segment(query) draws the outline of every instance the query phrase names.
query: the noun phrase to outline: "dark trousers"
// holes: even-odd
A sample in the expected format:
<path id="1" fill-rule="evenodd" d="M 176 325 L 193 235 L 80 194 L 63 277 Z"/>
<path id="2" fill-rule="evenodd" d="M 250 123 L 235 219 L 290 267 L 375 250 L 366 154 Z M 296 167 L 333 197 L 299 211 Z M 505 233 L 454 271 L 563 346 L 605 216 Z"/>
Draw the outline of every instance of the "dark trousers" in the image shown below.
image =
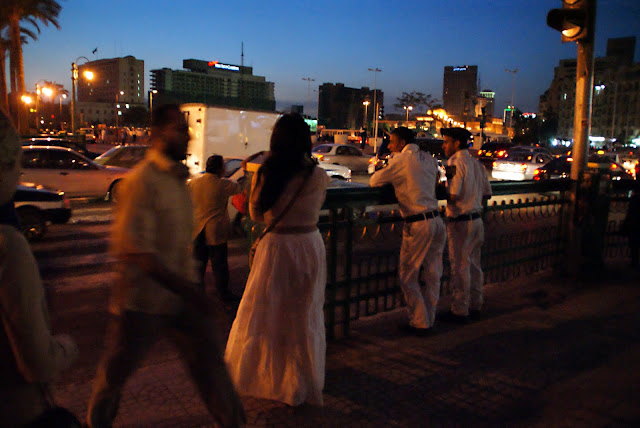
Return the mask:
<path id="1" fill-rule="evenodd" d="M 210 261 L 215 282 L 219 295 L 223 298 L 230 296 L 230 291 L 228 286 L 229 282 L 228 251 L 228 247 L 226 242 L 218 245 L 207 245 L 204 231 L 199 234 L 194 243 L 194 257 L 199 264 L 199 272 L 202 286 L 204 289 L 204 277 L 209 259 Z"/>
<path id="2" fill-rule="evenodd" d="M 106 349 L 97 373 L 89 406 L 87 421 L 91 428 L 111 427 L 117 413 L 122 391 L 126 381 L 139 366 L 146 354 L 162 335 L 168 335 L 178 348 L 192 378 L 196 384 L 201 397 L 213 418 L 219 423 L 230 417 L 236 412 L 243 412 L 225 365 L 223 358 L 224 345 L 218 331 L 219 327 L 213 317 L 208 317 L 195 310 L 186 310 L 177 315 L 156 315 L 133 311 L 126 311 L 120 316 L 110 320 L 106 336 Z"/>

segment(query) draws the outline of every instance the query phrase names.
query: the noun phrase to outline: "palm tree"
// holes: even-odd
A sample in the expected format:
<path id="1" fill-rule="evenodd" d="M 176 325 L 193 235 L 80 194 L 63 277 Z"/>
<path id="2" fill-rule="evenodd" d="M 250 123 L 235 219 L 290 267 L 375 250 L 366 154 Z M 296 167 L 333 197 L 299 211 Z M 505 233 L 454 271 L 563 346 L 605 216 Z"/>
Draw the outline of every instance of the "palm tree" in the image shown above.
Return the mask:
<path id="1" fill-rule="evenodd" d="M 3 0 L 3 9 L 8 18 L 10 49 L 10 81 L 11 91 L 14 96 L 14 102 L 17 102 L 19 94 L 24 94 L 25 90 L 23 56 L 22 52 L 23 36 L 23 27 L 19 24 L 23 21 L 30 23 L 39 32 L 38 21 L 47 25 L 51 24 L 57 28 L 60 28 L 57 20 L 61 7 L 57 0 Z M 16 114 L 16 123 L 20 128 L 20 115 Z"/>
<path id="2" fill-rule="evenodd" d="M 9 111 L 8 94 L 8 89 L 6 83 L 6 65 L 7 53 L 10 48 L 10 41 L 7 34 L 8 24 L 8 18 L 4 16 L 0 13 L 0 110 L 3 110 L 7 115 Z M 27 44 L 27 38 L 34 40 L 37 38 L 36 33 L 27 28 L 23 27 L 21 29 L 22 35 L 22 43 Z"/>

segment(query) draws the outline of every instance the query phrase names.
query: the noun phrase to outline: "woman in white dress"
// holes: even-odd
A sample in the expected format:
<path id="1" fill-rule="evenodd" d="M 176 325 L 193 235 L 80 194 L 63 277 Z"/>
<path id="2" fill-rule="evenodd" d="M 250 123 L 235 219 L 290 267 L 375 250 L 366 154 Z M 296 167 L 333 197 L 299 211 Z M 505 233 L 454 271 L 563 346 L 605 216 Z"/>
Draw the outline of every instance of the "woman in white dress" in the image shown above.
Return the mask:
<path id="1" fill-rule="evenodd" d="M 311 158 L 311 144 L 309 128 L 299 114 L 286 114 L 276 122 L 270 141 L 270 154 L 253 178 L 249 209 L 253 220 L 268 225 L 296 198 L 291 206 L 272 231 L 266 234 L 259 243 L 244 293 L 228 339 L 225 356 L 231 376 L 240 394 L 280 401 L 292 406 L 306 402 L 315 405 L 323 405 L 322 390 L 324 385 L 326 344 L 323 309 L 326 280 L 326 255 L 323 240 L 316 226 L 329 179 L 323 169 L 319 168 Z"/>

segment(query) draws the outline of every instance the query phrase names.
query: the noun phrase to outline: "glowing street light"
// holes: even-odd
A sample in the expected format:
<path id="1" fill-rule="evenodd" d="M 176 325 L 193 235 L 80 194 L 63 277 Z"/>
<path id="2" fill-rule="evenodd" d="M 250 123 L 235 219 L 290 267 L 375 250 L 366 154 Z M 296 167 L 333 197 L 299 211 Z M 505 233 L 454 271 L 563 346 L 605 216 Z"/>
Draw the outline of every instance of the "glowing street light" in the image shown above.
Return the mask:
<path id="1" fill-rule="evenodd" d="M 152 119 L 153 103 L 153 95 L 158 93 L 158 91 L 154 89 L 155 90 L 151 90 L 149 94 L 150 108 L 149 107 L 150 112 L 150 116 Z"/>
<path id="2" fill-rule="evenodd" d="M 370 101 L 366 100 L 368 101 L 364 101 L 363 104 L 365 108 L 364 114 L 364 118 L 363 125 L 366 130 L 367 126 L 367 116 L 368 106 L 370 105 Z"/>
<path id="3" fill-rule="evenodd" d="M 78 61 L 83 58 L 86 62 L 90 62 L 87 57 L 82 56 L 77 58 L 75 62 L 72 63 L 72 83 L 71 106 L 71 130 L 75 135 L 75 127 L 76 123 L 75 118 L 75 104 L 77 103 L 76 82 L 79 78 L 78 65 Z M 87 80 L 93 80 L 94 76 L 93 72 L 89 70 L 85 70 L 83 73 L 83 77 Z"/>
<path id="4" fill-rule="evenodd" d="M 31 96 L 27 95 L 22 95 L 21 98 L 21 100 L 24 104 L 29 105 L 33 102 L 33 100 Z"/>
<path id="5" fill-rule="evenodd" d="M 406 111 L 406 122 L 408 122 L 409 114 L 409 113 L 413 108 L 413 106 L 403 106 L 403 107 Z"/>

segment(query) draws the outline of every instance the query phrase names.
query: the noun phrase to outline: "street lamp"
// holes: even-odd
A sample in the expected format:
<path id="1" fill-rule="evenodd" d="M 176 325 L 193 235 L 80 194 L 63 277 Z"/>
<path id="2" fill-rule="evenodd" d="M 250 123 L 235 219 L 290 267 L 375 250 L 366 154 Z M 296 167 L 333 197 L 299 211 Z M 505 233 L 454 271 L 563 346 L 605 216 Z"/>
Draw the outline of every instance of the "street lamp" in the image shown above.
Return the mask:
<path id="1" fill-rule="evenodd" d="M 153 105 L 153 95 L 158 93 L 158 91 L 154 89 L 155 90 L 151 90 L 149 94 L 150 106 L 150 115 L 151 119 L 153 117 L 152 113 Z"/>
<path id="2" fill-rule="evenodd" d="M 116 119 L 115 123 L 116 129 L 116 133 L 118 130 L 118 117 L 120 114 L 119 95 L 124 95 L 124 91 L 120 91 L 116 93 Z"/>
<path id="3" fill-rule="evenodd" d="M 519 69 L 516 68 L 512 69 L 505 69 L 505 72 L 513 74 L 512 75 L 511 100 L 510 109 L 511 107 L 509 123 L 509 127 L 512 127 L 512 123 L 514 107 L 514 86 L 515 74 L 519 71 L 517 70 Z"/>
<path id="4" fill-rule="evenodd" d="M 377 73 L 383 71 L 378 68 L 371 69 L 373 68 L 368 68 L 368 71 L 374 72 L 374 109 L 375 113 L 374 122 L 375 129 L 374 130 L 374 152 L 377 152 L 377 145 L 378 123 L 378 106 L 376 97 L 377 95 Z"/>
<path id="5" fill-rule="evenodd" d="M 306 108 L 310 107 L 308 106 L 310 99 L 310 84 L 315 81 L 315 79 L 308 77 L 304 78 L 301 79 L 308 82 L 308 90 Z M 309 116 L 310 118 L 310 115 L 306 115 Z M 311 109 L 307 110 L 310 111 L 310 110 Z"/>
<path id="6" fill-rule="evenodd" d="M 409 113 L 413 108 L 413 106 L 403 106 L 403 110 L 404 108 L 406 111 L 406 122 L 408 122 L 409 117 Z"/>
<path id="7" fill-rule="evenodd" d="M 76 82 L 79 78 L 78 71 L 78 61 L 83 58 L 86 62 L 90 62 L 87 57 L 82 56 L 77 58 L 75 62 L 72 63 L 72 83 L 71 106 L 71 130 L 74 135 L 75 133 L 75 124 L 76 126 L 75 117 L 75 104 L 77 103 Z M 83 72 L 83 76 L 88 80 L 92 80 L 94 77 L 94 72 L 87 70 Z"/>
<path id="8" fill-rule="evenodd" d="M 368 106 L 370 103 L 371 102 L 367 100 L 363 102 L 363 104 L 365 108 L 364 113 L 364 117 L 363 126 L 365 129 L 366 131 L 367 125 L 367 119 L 368 115 L 367 114 L 368 110 Z"/>

